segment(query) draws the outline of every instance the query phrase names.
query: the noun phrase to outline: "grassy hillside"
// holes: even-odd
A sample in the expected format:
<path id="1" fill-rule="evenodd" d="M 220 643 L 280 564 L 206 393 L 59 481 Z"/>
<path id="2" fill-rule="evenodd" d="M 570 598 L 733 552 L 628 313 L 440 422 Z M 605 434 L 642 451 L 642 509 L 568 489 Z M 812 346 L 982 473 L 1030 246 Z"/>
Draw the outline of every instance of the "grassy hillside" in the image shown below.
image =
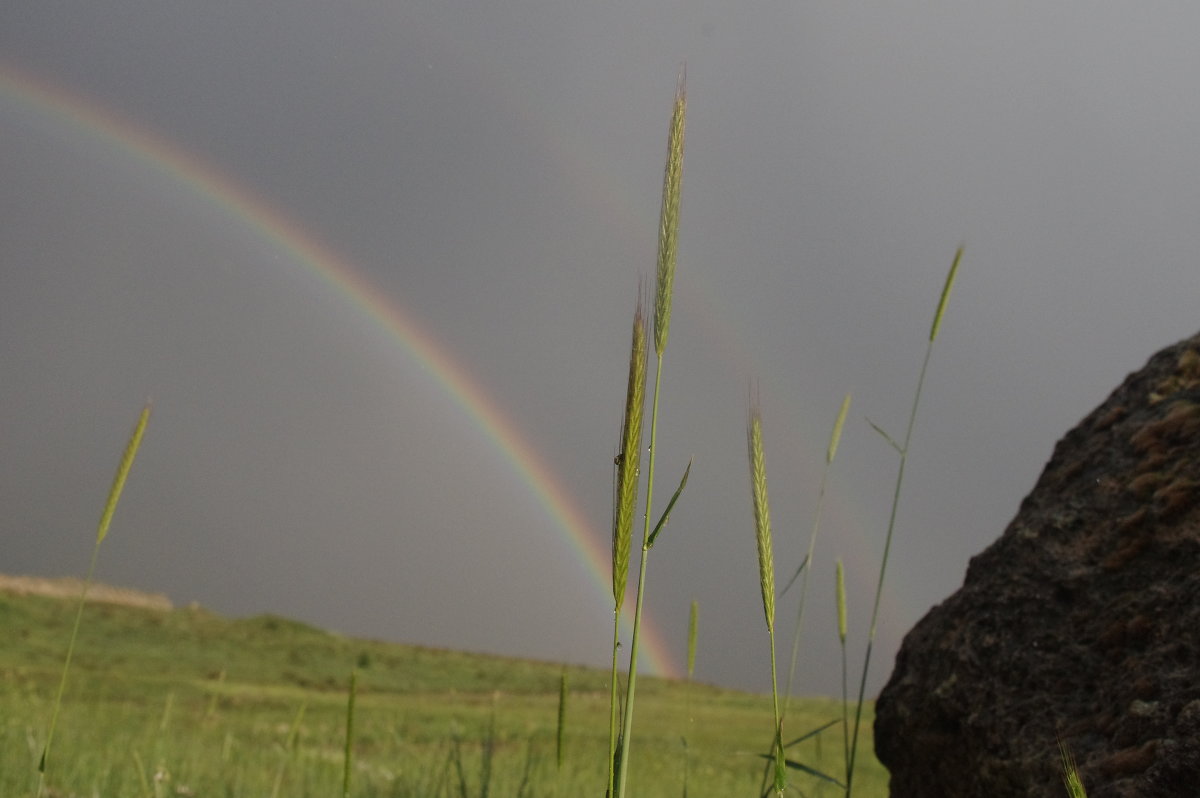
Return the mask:
<path id="1" fill-rule="evenodd" d="M 558 770 L 555 755 L 560 665 L 346 638 L 273 615 L 231 621 L 198 608 L 166 610 L 95 602 L 86 608 L 56 736 L 49 782 L 55 796 L 219 796 L 223 798 L 332 796 L 340 794 L 349 674 L 358 668 L 352 796 L 599 796 L 604 793 L 608 700 L 607 671 L 569 666 L 564 766 Z M 756 796 L 762 766 L 756 754 L 770 742 L 771 698 L 697 685 L 691 687 L 689 723 L 687 687 L 682 683 L 646 678 L 641 683 L 630 769 L 637 796 L 683 795 L 685 757 L 690 761 L 690 796 Z M 37 765 L 75 609 L 72 601 L 35 595 L 19 596 L 0 591 L 0 625 L 6 642 L 0 649 L 0 796 L 32 796 L 37 784 Z M 840 727 L 834 727 L 789 754 L 836 776 L 842 769 Z M 802 702 L 786 722 L 793 737 L 842 715 L 838 703 L 824 699 Z M 855 794 L 885 795 L 886 774 L 872 758 L 860 764 Z M 836 795 L 841 791 L 801 775 L 794 782 L 808 795 Z"/>

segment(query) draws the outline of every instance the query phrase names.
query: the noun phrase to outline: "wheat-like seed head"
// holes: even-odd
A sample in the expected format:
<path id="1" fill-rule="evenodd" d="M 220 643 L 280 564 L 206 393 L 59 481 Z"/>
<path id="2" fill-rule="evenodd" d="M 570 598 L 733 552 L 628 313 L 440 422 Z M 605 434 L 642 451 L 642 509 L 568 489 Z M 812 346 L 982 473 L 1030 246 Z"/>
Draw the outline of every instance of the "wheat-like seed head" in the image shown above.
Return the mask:
<path id="1" fill-rule="evenodd" d="M 841 643 L 844 644 L 847 637 L 847 617 L 843 561 L 839 558 L 836 562 L 836 588 L 838 632 Z"/>
<path id="2" fill-rule="evenodd" d="M 956 276 L 960 261 L 963 254 L 964 248 L 961 244 L 956 253 L 947 276 L 931 329 L 930 338 L 931 343 L 936 340 L 944 312 L 947 305 Z"/>
<path id="3" fill-rule="evenodd" d="M 845 420 L 851 403 L 851 393 L 848 392 L 845 396 L 842 403 L 834 426 L 832 431 L 829 445 L 827 451 L 827 464 L 832 464 L 836 454 Z"/>
<path id="4" fill-rule="evenodd" d="M 682 69 L 679 76 L 669 134 L 667 161 L 665 165 L 660 225 L 655 302 L 655 353 L 661 358 L 667 342 L 670 321 L 671 299 L 676 262 L 676 252 L 686 111 L 686 70 Z"/>
<path id="5" fill-rule="evenodd" d="M 1088 798 L 1078 771 L 1075 759 L 1068 746 L 1061 739 L 1059 743 L 1061 760 L 1063 771 L 1063 779 L 1069 798 Z"/>
<path id="6" fill-rule="evenodd" d="M 128 475 L 138 450 L 152 410 L 152 403 L 148 400 L 141 413 L 125 449 L 114 478 L 98 527 L 96 544 L 101 543 L 106 536 L 114 513 Z"/>
<path id="7" fill-rule="evenodd" d="M 617 457 L 617 499 L 613 535 L 613 590 L 615 607 L 619 610 L 623 603 L 629 567 L 633 523 L 636 511 L 640 464 L 646 366 L 646 325 L 640 290 L 633 325 L 627 392 L 622 433 L 621 450 Z"/>
<path id="8" fill-rule="evenodd" d="M 773 633 L 775 609 L 774 569 L 770 521 L 761 427 L 761 414 L 756 404 L 751 410 L 748 432 L 748 441 L 752 494 L 756 528 L 756 537 L 762 598 L 768 631 Z"/>

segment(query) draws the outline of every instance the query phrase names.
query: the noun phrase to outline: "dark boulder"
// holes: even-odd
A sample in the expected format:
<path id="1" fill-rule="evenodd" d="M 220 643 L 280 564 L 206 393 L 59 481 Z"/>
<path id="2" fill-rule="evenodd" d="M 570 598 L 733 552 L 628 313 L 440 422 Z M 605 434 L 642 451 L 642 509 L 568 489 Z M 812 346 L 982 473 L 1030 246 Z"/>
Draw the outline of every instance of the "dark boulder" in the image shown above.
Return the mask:
<path id="1" fill-rule="evenodd" d="M 1194 798 L 1200 795 L 1200 338 L 1200 334 L 1159 352 L 1058 443 L 1049 464 L 1001 537 L 970 562 L 963 588 L 928 613 L 906 636 L 876 708 L 875 741 L 878 757 L 890 771 L 892 798 L 1063 798 L 1059 739 L 1073 752 L 1090 798 Z"/>

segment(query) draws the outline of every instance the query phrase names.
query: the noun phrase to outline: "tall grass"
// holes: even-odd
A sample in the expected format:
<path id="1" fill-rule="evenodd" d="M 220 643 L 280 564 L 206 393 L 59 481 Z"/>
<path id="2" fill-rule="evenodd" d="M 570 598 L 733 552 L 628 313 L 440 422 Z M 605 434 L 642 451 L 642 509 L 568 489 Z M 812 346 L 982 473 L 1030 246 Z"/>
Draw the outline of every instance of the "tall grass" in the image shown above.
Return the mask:
<path id="1" fill-rule="evenodd" d="M 351 779 L 353 768 L 355 707 L 357 695 L 357 669 L 351 670 L 347 701 L 344 744 L 342 788 L 342 798 L 350 798 Z"/>
<path id="2" fill-rule="evenodd" d="M 846 792 L 847 798 L 851 795 L 863 705 L 873 645 L 876 635 L 878 615 L 902 488 L 905 469 L 925 378 L 933 347 L 936 341 L 963 254 L 961 245 L 956 252 L 944 283 L 939 302 L 934 315 L 906 429 L 902 444 L 898 443 L 874 422 L 869 422 L 899 455 L 899 463 L 889 517 L 880 569 L 877 582 L 857 701 L 847 777 Z"/>
<path id="3" fill-rule="evenodd" d="M 89 587 L 92 582 L 100 546 L 107 535 L 120 497 L 138 451 L 150 417 L 152 404 L 148 401 L 141 411 L 120 461 L 99 522 L 88 571 L 83 585 L 54 703 L 45 742 L 38 766 L 39 776 L 37 794 L 39 798 L 45 794 L 48 762 L 60 709 Z"/>
<path id="4" fill-rule="evenodd" d="M 694 718 L 692 712 L 692 684 L 694 677 L 698 627 L 698 604 L 696 600 L 692 600 L 690 604 L 688 627 L 685 692 L 685 711 L 689 734 L 694 724 Z M 687 798 L 690 773 L 691 756 L 687 733 L 682 738 L 682 745 L 684 753 L 683 784 L 683 797 Z"/>
<path id="5" fill-rule="evenodd" d="M 778 796 L 782 796 L 786 787 L 785 759 L 776 667 L 775 636 L 775 594 L 773 549 L 763 445 L 760 410 L 756 401 L 751 408 L 747 432 L 756 541 L 759 571 L 759 583 L 770 648 L 770 658 L 774 727 L 774 741 L 773 746 L 774 766 L 773 789 Z"/>
<path id="6" fill-rule="evenodd" d="M 651 517 L 657 448 L 658 412 L 664 351 L 668 340 L 676 259 L 686 108 L 685 74 L 682 69 L 678 79 L 668 138 L 668 151 L 664 173 L 654 305 L 654 341 L 656 360 L 655 378 L 650 419 L 650 439 L 643 535 L 626 685 L 620 734 L 615 755 L 614 780 L 611 795 L 621 798 L 626 794 L 631 739 L 637 681 L 637 663 L 644 599 L 648 554 L 658 534 L 665 524 L 672 507 L 686 483 L 690 466 L 658 524 L 651 532 Z"/>
<path id="7" fill-rule="evenodd" d="M 836 455 L 845 421 L 851 404 L 851 393 L 848 392 L 844 397 L 832 429 L 828 446 L 817 495 L 817 503 L 807 551 L 799 567 L 782 592 L 784 595 L 798 577 L 802 577 L 786 686 L 785 693 L 784 714 L 786 715 L 793 692 L 793 684 L 797 663 L 809 577 L 811 573 L 816 541 L 820 527 L 825 494 L 830 472 Z"/>
<path id="8" fill-rule="evenodd" d="M 847 635 L 847 613 L 843 561 L 839 558 L 836 562 L 835 588 L 836 592 L 837 621 L 841 658 L 841 682 L 843 745 L 845 768 L 845 781 L 847 793 L 852 780 L 850 776 L 851 761 L 850 728 L 848 713 L 848 690 L 846 645 Z"/>
<path id="9" fill-rule="evenodd" d="M 633 522 L 636 514 L 641 455 L 642 427 L 646 366 L 646 322 L 643 312 L 641 288 L 634 316 L 627 389 L 620 448 L 615 459 L 612 564 L 614 607 L 611 674 L 610 681 L 610 712 L 607 795 L 613 795 L 616 783 L 619 718 L 621 704 L 618 665 L 620 616 L 624 603 L 632 541 Z"/>

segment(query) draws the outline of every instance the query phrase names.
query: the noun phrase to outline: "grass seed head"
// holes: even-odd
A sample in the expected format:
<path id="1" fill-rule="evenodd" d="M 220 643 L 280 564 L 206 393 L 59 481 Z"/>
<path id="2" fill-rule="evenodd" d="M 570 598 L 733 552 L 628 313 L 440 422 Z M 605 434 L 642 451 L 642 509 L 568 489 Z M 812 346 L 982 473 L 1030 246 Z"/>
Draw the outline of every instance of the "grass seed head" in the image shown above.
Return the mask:
<path id="1" fill-rule="evenodd" d="M 1067 744 L 1059 740 L 1061 762 L 1063 771 L 1063 779 L 1069 798 L 1088 798 L 1080 776 L 1074 757 Z"/>
<path id="2" fill-rule="evenodd" d="M 114 513 L 128 475 L 130 471 L 149 420 L 152 408 L 152 403 L 148 401 L 141 412 L 127 445 L 120 462 L 103 511 L 98 526 L 96 544 L 101 543 L 106 536 Z"/>
<path id="3" fill-rule="evenodd" d="M 935 341 L 937 337 L 945 309 L 947 305 L 963 253 L 964 247 L 960 245 L 957 250 L 945 282 L 944 286 L 930 332 L 930 342 Z"/>
<path id="4" fill-rule="evenodd" d="M 832 431 L 827 453 L 827 464 L 832 464 L 836 454 L 845 420 L 851 403 L 851 392 L 845 395 Z"/>
<path id="5" fill-rule="evenodd" d="M 760 582 L 764 612 L 768 629 L 772 633 L 774 626 L 775 604 L 774 570 L 771 532 L 761 426 L 761 413 L 756 403 L 751 409 L 748 431 L 748 439 L 753 505 L 755 520 Z"/>
<path id="6" fill-rule="evenodd" d="M 676 262 L 676 254 L 686 110 L 686 70 L 682 69 L 679 76 L 669 134 L 667 161 L 665 165 L 659 237 L 655 305 L 655 353 L 661 357 L 667 343 L 671 309 L 671 300 Z"/>
<path id="7" fill-rule="evenodd" d="M 617 505 L 615 514 L 613 536 L 613 590 L 615 605 L 618 610 L 623 604 L 628 575 L 633 524 L 636 512 L 643 419 L 646 365 L 646 325 L 640 291 L 633 326 L 627 392 L 622 433 L 621 450 L 617 457 Z"/>

